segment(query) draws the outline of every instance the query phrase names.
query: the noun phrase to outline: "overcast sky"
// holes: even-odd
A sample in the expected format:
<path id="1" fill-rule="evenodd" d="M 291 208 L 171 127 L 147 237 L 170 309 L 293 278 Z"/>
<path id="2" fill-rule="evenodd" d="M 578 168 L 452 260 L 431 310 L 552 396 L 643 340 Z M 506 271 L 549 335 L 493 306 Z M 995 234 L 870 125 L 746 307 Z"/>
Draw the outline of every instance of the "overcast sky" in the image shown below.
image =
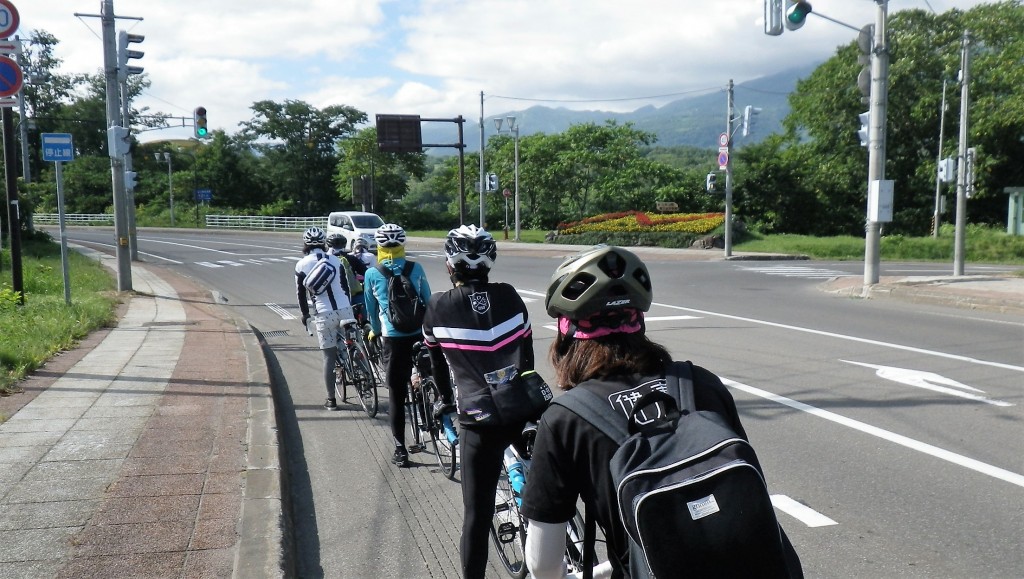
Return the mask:
<path id="1" fill-rule="evenodd" d="M 439 118 L 466 117 L 468 132 L 478 124 L 482 91 L 485 116 L 525 109 L 536 104 L 581 109 L 627 111 L 721 88 L 732 78 L 738 83 L 805 63 L 823 61 L 857 36 L 854 30 L 812 15 L 802 29 L 771 38 L 763 33 L 763 0 L 114 0 L 115 14 L 143 19 L 118 19 L 117 28 L 147 37 L 137 48 L 146 54 L 140 62 L 153 85 L 134 105 L 190 119 L 195 106 L 206 106 L 211 127 L 235 134 L 239 122 L 253 118 L 249 106 L 257 100 L 303 100 L 319 108 L 337 104 L 352 105 L 373 119 L 375 114 L 411 114 Z M 42 29 L 58 37 L 57 56 L 63 60 L 62 73 L 98 73 L 103 65 L 100 18 L 101 0 L 12 0 L 21 15 L 20 37 Z M 814 10 L 858 28 L 874 21 L 878 4 L 873 0 L 813 0 Z M 934 10 L 969 9 L 981 0 L 889 0 L 889 13 L 907 9 Z M 139 134 L 141 141 L 191 137 L 191 128 L 176 128 Z"/>

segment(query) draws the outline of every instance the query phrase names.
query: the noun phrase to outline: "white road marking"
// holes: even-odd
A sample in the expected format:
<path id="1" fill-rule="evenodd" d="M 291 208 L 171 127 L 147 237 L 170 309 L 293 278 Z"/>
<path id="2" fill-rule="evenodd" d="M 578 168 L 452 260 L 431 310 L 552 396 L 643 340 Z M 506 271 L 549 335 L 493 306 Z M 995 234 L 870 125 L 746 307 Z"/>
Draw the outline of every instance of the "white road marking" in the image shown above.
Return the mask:
<path id="1" fill-rule="evenodd" d="M 287 320 L 293 320 L 297 318 L 288 311 L 282 307 L 274 303 L 264 303 L 270 310 L 279 315 L 282 319 Z"/>
<path id="2" fill-rule="evenodd" d="M 216 268 L 225 267 L 222 265 L 205 261 L 201 262 L 196 262 L 196 264 L 202 266 L 210 268 Z"/>
<path id="3" fill-rule="evenodd" d="M 743 270 L 779 276 L 808 278 L 813 279 L 830 279 L 836 277 L 847 277 L 857 275 L 838 270 L 824 269 L 803 266 L 781 265 L 774 265 L 770 266 L 740 267 Z"/>
<path id="4" fill-rule="evenodd" d="M 839 524 L 836 521 L 785 495 L 774 494 L 770 496 L 773 506 L 777 509 L 795 518 L 809 527 L 819 527 Z"/>
<path id="5" fill-rule="evenodd" d="M 217 263 L 222 264 L 229 265 L 235 267 L 239 267 L 244 265 L 235 261 L 227 260 L 218 260 Z"/>
<path id="6" fill-rule="evenodd" d="M 1024 367 L 1015 365 L 983 360 L 975 358 L 887 342 L 880 341 L 824 331 L 750 318 L 666 304 L 654 303 L 656 305 L 673 309 L 693 312 L 709 316 L 713 316 L 802 332 L 890 348 L 961 361 L 974 364 L 990 366 L 1024 373 Z"/>
<path id="7" fill-rule="evenodd" d="M 962 391 L 966 390 L 985 395 L 984 391 L 961 383 L 955 380 L 930 372 L 871 364 L 845 360 L 839 360 L 843 362 L 869 368 L 875 369 L 877 376 L 907 385 L 1002 407 L 1014 406 L 1014 403 L 991 399 L 984 396 Z"/>
<path id="8" fill-rule="evenodd" d="M 1024 476 L 941 448 L 816 407 L 723 377 L 722 381 L 728 386 L 745 392 L 833 422 L 908 448 L 1012 484 L 1024 488 Z"/>

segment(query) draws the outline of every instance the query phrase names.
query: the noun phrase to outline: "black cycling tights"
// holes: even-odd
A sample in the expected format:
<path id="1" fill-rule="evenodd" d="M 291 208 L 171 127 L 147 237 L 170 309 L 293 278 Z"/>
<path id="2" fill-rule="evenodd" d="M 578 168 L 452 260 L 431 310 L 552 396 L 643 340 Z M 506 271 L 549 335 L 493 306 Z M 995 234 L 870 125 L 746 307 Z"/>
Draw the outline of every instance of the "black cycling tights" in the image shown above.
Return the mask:
<path id="1" fill-rule="evenodd" d="M 382 352 L 384 358 L 387 386 L 389 390 L 389 421 L 396 446 L 405 446 L 405 404 L 413 365 L 412 354 L 412 347 L 421 338 L 421 334 L 405 337 L 383 337 Z"/>
<path id="2" fill-rule="evenodd" d="M 502 466 L 504 450 L 521 435 L 523 424 L 512 427 L 464 428 L 460 433 L 461 467 L 464 510 L 464 520 L 460 548 L 463 577 L 469 579 L 484 578 L 487 564 L 489 532 L 495 509 L 495 493 Z"/>

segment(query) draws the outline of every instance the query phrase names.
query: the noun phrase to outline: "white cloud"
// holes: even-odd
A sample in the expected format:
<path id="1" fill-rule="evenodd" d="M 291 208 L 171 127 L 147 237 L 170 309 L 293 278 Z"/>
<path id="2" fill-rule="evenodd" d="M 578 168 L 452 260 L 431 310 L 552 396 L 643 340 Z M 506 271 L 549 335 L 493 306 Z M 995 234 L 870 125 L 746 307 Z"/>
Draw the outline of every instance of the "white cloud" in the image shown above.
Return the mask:
<path id="1" fill-rule="evenodd" d="M 857 32 L 813 15 L 802 29 L 771 38 L 763 34 L 763 0 L 718 0 L 714 2 L 681 2 L 677 0 L 396 0 L 114 0 L 116 13 L 145 20 L 118 20 L 118 27 L 146 36 L 142 62 L 153 86 L 134 104 L 186 118 L 197 105 L 207 106 L 212 127 L 235 133 L 239 122 L 251 119 L 250 105 L 257 100 L 303 99 L 318 107 L 344 103 L 365 111 L 371 119 L 377 112 L 447 118 L 462 115 L 476 124 L 481 90 L 488 96 L 488 114 L 523 109 L 535 102 L 502 99 L 497 96 L 591 102 L 547 103 L 580 109 L 629 110 L 664 100 L 607 100 L 677 93 L 724 86 L 730 78 L 740 82 L 805 63 L 826 60 L 838 46 L 854 41 Z M 57 50 L 65 72 L 99 72 L 103 62 L 100 19 L 74 16 L 74 12 L 98 14 L 101 0 L 13 0 L 21 15 L 21 37 L 38 28 L 54 34 L 61 42 Z M 871 0 L 814 0 L 814 10 L 858 28 L 874 20 L 877 4 Z M 981 0 L 890 0 L 888 11 L 968 9 Z M 188 137 L 190 128 L 146 132 L 144 139 Z"/>

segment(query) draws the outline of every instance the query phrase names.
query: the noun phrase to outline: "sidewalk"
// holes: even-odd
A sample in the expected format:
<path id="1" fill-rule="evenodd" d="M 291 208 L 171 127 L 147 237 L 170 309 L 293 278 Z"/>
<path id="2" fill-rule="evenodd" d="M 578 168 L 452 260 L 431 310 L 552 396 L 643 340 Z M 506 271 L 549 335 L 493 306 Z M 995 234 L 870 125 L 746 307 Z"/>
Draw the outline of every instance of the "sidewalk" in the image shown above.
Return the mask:
<path id="1" fill-rule="evenodd" d="M 215 304 L 208 292 L 181 277 L 161 271 L 160 278 L 144 266 L 133 264 L 131 293 L 117 327 L 95 333 L 74 350 L 57 356 L 22 384 L 24 393 L 0 399 L 0 451 L 0 578 L 82 577 L 283 577 L 281 478 L 274 411 L 264 359 L 253 333 Z M 111 266 L 113 257 L 94 255 Z"/>
<path id="2" fill-rule="evenodd" d="M 823 290 L 840 295 L 869 299 L 880 299 L 891 298 L 912 302 L 955 307 L 961 309 L 980 310 L 1011 314 L 1024 315 L 1024 277 L 1006 276 L 965 276 L 931 277 L 921 276 L 899 277 L 881 277 L 878 284 L 865 287 L 861 277 L 842 277 L 825 282 L 820 286 Z"/>

